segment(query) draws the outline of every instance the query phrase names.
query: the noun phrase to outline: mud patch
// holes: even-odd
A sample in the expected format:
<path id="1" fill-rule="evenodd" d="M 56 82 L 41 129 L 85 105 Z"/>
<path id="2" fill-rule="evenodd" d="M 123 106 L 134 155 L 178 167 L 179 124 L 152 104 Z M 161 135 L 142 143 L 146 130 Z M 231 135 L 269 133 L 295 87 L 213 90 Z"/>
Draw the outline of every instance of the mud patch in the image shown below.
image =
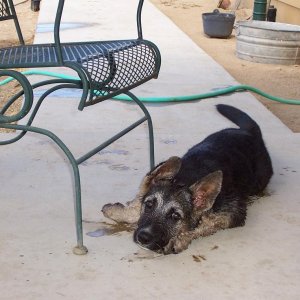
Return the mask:
<path id="1" fill-rule="evenodd" d="M 206 261 L 206 260 L 205 256 L 201 255 L 192 255 L 193 259 L 195 262 L 199 262 Z"/>
<path id="2" fill-rule="evenodd" d="M 214 246 L 209 250 L 215 250 L 219 248 L 220 247 L 216 245 Z"/>
<path id="3" fill-rule="evenodd" d="M 91 237 L 100 237 L 110 235 L 117 235 L 123 232 L 133 232 L 135 228 L 135 226 L 131 224 L 123 223 L 113 223 L 113 224 L 105 222 L 99 222 L 99 227 L 98 229 L 94 231 L 88 232 L 85 234 Z"/>
<path id="4" fill-rule="evenodd" d="M 171 138 L 169 139 L 161 139 L 160 142 L 166 144 L 177 144 L 177 140 Z"/>
<path id="5" fill-rule="evenodd" d="M 282 221 L 286 223 L 291 225 L 300 226 L 300 220 L 299 216 L 295 215 L 287 214 L 277 213 L 272 215 L 273 218 L 278 221 Z"/>
<path id="6" fill-rule="evenodd" d="M 163 256 L 165 255 L 154 252 L 150 250 L 147 250 L 141 249 L 136 252 L 127 256 L 121 258 L 120 260 L 126 260 L 129 262 L 141 261 L 142 260 L 155 259 Z"/>

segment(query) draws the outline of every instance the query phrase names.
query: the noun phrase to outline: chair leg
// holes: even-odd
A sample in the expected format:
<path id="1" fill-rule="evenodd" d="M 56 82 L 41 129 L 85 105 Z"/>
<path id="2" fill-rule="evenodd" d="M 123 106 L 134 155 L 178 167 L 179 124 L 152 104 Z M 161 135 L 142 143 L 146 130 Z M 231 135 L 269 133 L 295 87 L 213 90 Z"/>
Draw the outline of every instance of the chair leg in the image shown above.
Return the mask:
<path id="1" fill-rule="evenodd" d="M 15 25 L 18 36 L 20 43 L 20 44 L 24 45 L 25 44 L 23 36 L 21 30 L 17 17 L 15 18 L 14 19 Z"/>
<path id="2" fill-rule="evenodd" d="M 28 131 L 38 133 L 49 137 L 58 145 L 68 158 L 73 170 L 74 179 L 75 197 L 74 205 L 75 215 L 76 234 L 77 240 L 77 245 L 73 249 L 73 253 L 78 255 L 82 255 L 87 254 L 88 250 L 83 244 L 83 239 L 82 216 L 81 193 L 80 173 L 77 162 L 73 155 L 64 143 L 54 134 L 48 130 L 36 127 L 24 125 L 10 124 L 0 124 L 0 128 L 14 129 L 24 131 Z"/>
<path id="3" fill-rule="evenodd" d="M 127 95 L 136 103 L 137 103 L 144 113 L 147 119 L 149 136 L 149 146 L 150 164 L 150 170 L 154 169 L 155 163 L 154 146 L 154 142 L 153 125 L 151 116 L 144 104 L 132 93 L 128 91 L 123 93 Z"/>
<path id="4" fill-rule="evenodd" d="M 153 125 L 151 116 L 149 114 L 149 118 L 147 118 L 148 127 L 149 135 L 149 140 L 150 162 L 150 169 L 152 170 L 154 168 L 155 164 L 154 147 L 154 140 Z"/>
<path id="5" fill-rule="evenodd" d="M 50 132 L 44 129 L 40 129 L 44 135 L 46 135 L 52 139 L 63 151 L 68 158 L 73 170 L 74 179 L 75 199 L 74 203 L 75 221 L 76 228 L 77 244 L 73 249 L 73 253 L 77 255 L 83 255 L 87 254 L 88 250 L 83 244 L 83 239 L 82 216 L 81 192 L 80 174 L 77 161 L 76 160 L 71 152 L 67 147 L 57 136 Z"/>
<path id="6" fill-rule="evenodd" d="M 74 203 L 75 221 L 76 229 L 77 245 L 73 249 L 73 253 L 77 255 L 82 255 L 87 254 L 88 250 L 83 244 L 83 239 L 82 216 L 81 192 L 80 175 L 78 165 L 73 155 L 67 147 L 56 135 L 51 132 L 47 130 L 34 127 L 29 127 L 30 131 L 34 131 L 45 135 L 51 138 L 62 150 L 68 158 L 73 170 L 74 179 L 75 199 Z"/>
<path id="7" fill-rule="evenodd" d="M 8 0 L 11 12 L 12 12 L 13 17 L 16 29 L 20 43 L 20 44 L 24 45 L 25 44 L 21 30 L 17 16 L 14 6 L 13 2 L 12 0 Z"/>
<path id="8" fill-rule="evenodd" d="M 77 164 L 75 161 L 75 165 L 73 162 L 72 165 L 74 177 L 75 197 L 74 207 L 75 213 L 76 232 L 77 238 L 77 244 L 73 249 L 73 253 L 77 255 L 85 255 L 88 251 L 88 250 L 83 244 L 83 238 L 82 219 L 82 215 L 81 194 L 81 187 L 79 169 Z"/>

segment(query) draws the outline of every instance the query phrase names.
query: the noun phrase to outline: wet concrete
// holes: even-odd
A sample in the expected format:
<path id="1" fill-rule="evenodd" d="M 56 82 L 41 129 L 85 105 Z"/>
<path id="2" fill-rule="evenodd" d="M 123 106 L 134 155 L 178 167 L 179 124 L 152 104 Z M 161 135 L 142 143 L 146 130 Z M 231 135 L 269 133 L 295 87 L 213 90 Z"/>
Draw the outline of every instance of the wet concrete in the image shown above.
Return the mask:
<path id="1" fill-rule="evenodd" d="M 85 256 L 74 256 L 71 249 L 75 244 L 75 233 L 73 199 L 73 180 L 71 169 L 61 151 L 44 137 L 28 133 L 19 143 L 1 147 L 0 197 L 1 201 L 0 220 L 0 280 L 1 300 L 80 299 L 119 299 L 123 300 L 156 299 L 210 299 L 215 300 L 250 299 L 299 300 L 300 248 L 299 232 L 300 224 L 299 181 L 300 163 L 298 155 L 300 146 L 300 136 L 293 133 L 247 92 L 211 99 L 185 103 L 148 105 L 154 123 L 156 163 L 175 155 L 181 155 L 212 132 L 228 127 L 233 125 L 215 111 L 215 105 L 219 103 L 229 103 L 245 111 L 259 123 L 274 164 L 274 175 L 269 186 L 270 195 L 256 200 L 249 208 L 245 226 L 221 231 L 212 236 L 194 241 L 188 249 L 179 255 L 160 256 L 139 248 L 132 240 L 132 232 L 124 228 L 112 228 L 101 223 L 106 221 L 100 211 L 104 203 L 125 202 L 134 198 L 141 180 L 149 170 L 148 143 L 146 126 L 140 126 L 109 147 L 109 152 L 96 156 L 80 168 L 82 191 L 84 242 L 90 252 Z M 155 8 L 149 1 L 145 1 L 143 14 L 144 36 L 158 45 L 163 57 L 161 73 L 158 80 L 153 80 L 134 90 L 137 96 L 170 96 L 193 94 L 238 83 L 198 47 L 168 19 Z M 141 112 L 135 106 L 127 103 L 108 100 L 78 112 L 77 106 L 79 99 L 78 95 L 69 96 L 64 89 L 57 97 L 50 97 L 43 105 L 34 122 L 35 126 L 49 129 L 58 135 L 70 148 L 76 157 L 99 144 L 133 121 L 141 117 Z M 63 22 L 72 23 L 77 20 L 83 23 L 100 23 L 94 26 L 63 30 L 62 37 L 64 41 L 128 38 L 136 35 L 135 9 L 136 1 L 112 0 L 74 0 L 66 2 Z M 54 11 L 57 0 L 43 0 L 39 23 L 49 23 L 50 16 Z M 48 42 L 53 38 L 51 32 L 37 33 L 35 43 Z M 120 166 L 129 167 L 124 171 L 120 171 Z M 99 21 L 108 23 L 105 28 Z M 54 70 L 65 73 L 66 69 Z"/>
<path id="2" fill-rule="evenodd" d="M 86 27 L 94 26 L 96 24 L 82 23 L 76 23 L 66 22 L 62 22 L 60 25 L 60 30 L 64 30 L 77 29 L 81 28 Z M 54 28 L 54 24 L 52 23 L 38 23 L 37 25 L 36 32 L 39 33 L 44 33 L 53 32 Z"/>
<path id="3" fill-rule="evenodd" d="M 91 237 L 100 237 L 108 235 L 116 235 L 125 232 L 133 232 L 135 228 L 135 226 L 130 224 L 124 223 L 114 223 L 100 222 L 98 223 L 97 224 L 97 228 L 95 231 L 87 232 L 86 234 Z"/>

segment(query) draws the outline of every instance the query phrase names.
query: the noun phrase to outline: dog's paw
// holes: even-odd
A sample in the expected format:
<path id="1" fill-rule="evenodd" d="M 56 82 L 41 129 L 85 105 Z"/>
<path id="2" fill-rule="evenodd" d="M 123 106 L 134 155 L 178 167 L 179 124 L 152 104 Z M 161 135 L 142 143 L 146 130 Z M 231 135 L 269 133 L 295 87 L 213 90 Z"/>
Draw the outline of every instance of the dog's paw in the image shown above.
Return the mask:
<path id="1" fill-rule="evenodd" d="M 124 205 L 121 203 L 116 203 L 112 204 L 105 204 L 102 208 L 102 212 L 104 216 L 118 223 L 127 223 L 132 224 L 137 223 L 138 220 L 140 215 L 140 210 L 139 206 L 129 205 Z"/>
<path id="2" fill-rule="evenodd" d="M 163 249 L 163 253 L 164 255 L 173 254 L 175 253 L 175 251 L 174 247 L 176 238 L 172 238 L 168 243 Z"/>
<path id="3" fill-rule="evenodd" d="M 109 203 L 104 205 L 101 210 L 104 216 L 115 221 L 119 221 L 117 220 L 120 216 L 120 212 L 123 211 L 125 206 L 121 203 L 118 202 L 113 204 Z"/>
<path id="4" fill-rule="evenodd" d="M 171 239 L 167 245 L 167 246 L 164 247 L 163 252 L 165 254 L 177 254 L 187 249 L 189 246 L 192 240 L 192 239 L 190 236 L 183 234 Z"/>
<path id="5" fill-rule="evenodd" d="M 116 208 L 116 207 L 120 208 L 124 208 L 124 205 L 122 203 L 116 202 L 118 203 L 112 203 L 114 204 L 110 203 L 106 204 L 103 206 L 101 211 L 104 213 L 108 213 L 111 210 Z"/>

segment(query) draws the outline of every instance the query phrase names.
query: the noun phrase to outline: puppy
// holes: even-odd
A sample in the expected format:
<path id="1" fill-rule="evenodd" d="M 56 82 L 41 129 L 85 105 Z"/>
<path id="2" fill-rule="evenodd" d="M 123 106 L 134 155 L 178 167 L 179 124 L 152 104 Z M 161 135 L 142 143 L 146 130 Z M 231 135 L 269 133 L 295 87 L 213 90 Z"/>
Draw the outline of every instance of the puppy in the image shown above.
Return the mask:
<path id="1" fill-rule="evenodd" d="M 134 241 L 145 248 L 166 254 L 177 253 L 187 249 L 192 240 L 202 236 L 208 236 L 222 229 L 231 228 L 244 225 L 249 201 L 249 196 L 258 195 L 265 189 L 273 173 L 271 159 L 265 146 L 259 126 L 245 113 L 231 106 L 221 104 L 217 106 L 218 112 L 236 124 L 240 128 L 228 128 L 212 134 L 198 144 L 192 147 L 182 158 L 172 157 L 155 167 L 142 181 L 138 194 L 134 200 L 125 205 L 118 203 L 105 205 L 102 209 L 104 216 L 119 222 L 137 223 L 137 228 L 134 233 Z"/>

